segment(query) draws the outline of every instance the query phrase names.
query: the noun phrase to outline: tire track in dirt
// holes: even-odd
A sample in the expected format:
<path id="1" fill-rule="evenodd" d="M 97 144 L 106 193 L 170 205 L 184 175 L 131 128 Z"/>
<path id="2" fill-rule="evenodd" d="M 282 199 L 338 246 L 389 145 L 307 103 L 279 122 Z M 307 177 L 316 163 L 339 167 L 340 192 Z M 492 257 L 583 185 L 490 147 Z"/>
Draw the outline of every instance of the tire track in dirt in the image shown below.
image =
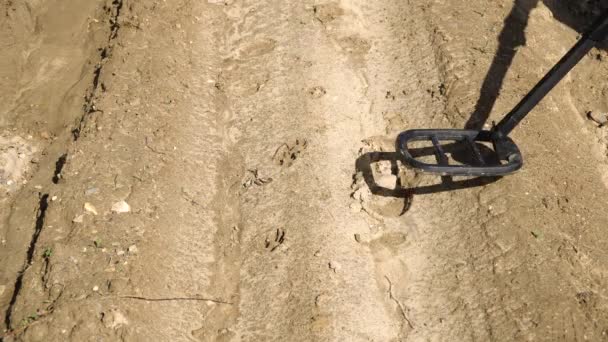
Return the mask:
<path id="1" fill-rule="evenodd" d="M 359 260 L 351 226 L 364 224 L 360 219 L 354 222 L 343 214 L 349 192 L 352 157 L 356 155 L 356 144 L 359 128 L 360 102 L 356 99 L 365 92 L 364 76 L 351 68 L 351 63 L 365 42 L 353 32 L 336 40 L 327 36 L 324 25 L 316 22 L 314 3 L 300 3 L 236 1 L 226 6 L 227 16 L 235 21 L 229 37 L 225 70 L 226 88 L 232 112 L 238 113 L 233 127 L 240 131 L 239 147 L 249 174 L 243 181 L 244 187 L 241 194 L 241 252 L 242 258 L 239 318 L 234 330 L 236 338 L 248 340 L 310 340 L 334 340 L 346 336 L 350 339 L 361 339 L 379 333 L 386 338 L 391 337 L 391 330 L 384 328 L 388 320 L 383 307 L 376 304 L 381 295 L 369 275 L 371 260 Z M 336 140 L 336 133 L 349 135 L 347 145 L 343 139 Z M 350 146 L 349 151 L 337 150 L 339 146 Z M 268 21 L 269 17 L 277 18 L 271 25 Z M 309 49 L 310 42 L 314 42 L 316 49 Z M 266 184 L 259 179 L 273 180 Z M 336 14 L 343 10 L 335 6 Z"/>
<path id="2" fill-rule="evenodd" d="M 373 33 L 376 40 L 375 49 L 368 59 L 367 70 L 376 76 L 370 83 L 369 93 L 374 105 L 372 115 L 382 118 L 381 130 L 370 131 L 362 142 L 359 160 L 370 167 L 370 172 L 377 183 L 391 191 L 402 184 L 407 187 L 407 180 L 399 168 L 400 162 L 396 161 L 394 142 L 397 133 L 408 128 L 429 126 L 444 127 L 451 125 L 444 115 L 445 103 L 442 85 L 442 74 L 431 35 L 428 30 L 423 5 L 398 2 L 385 2 L 381 4 L 367 4 L 377 21 Z M 432 303 L 445 303 L 449 301 L 447 294 L 440 291 L 428 293 L 433 284 L 431 280 L 443 271 L 434 265 L 429 254 L 438 234 L 428 228 L 433 226 L 434 207 L 423 198 L 416 198 L 410 203 L 409 195 L 385 197 L 371 193 L 360 170 L 355 179 L 354 198 L 360 202 L 371 229 L 362 234 L 361 240 L 375 260 L 375 279 L 385 295 L 383 299 L 384 305 L 391 310 L 395 320 L 400 322 L 398 339 L 413 340 L 424 338 L 428 328 L 428 307 Z M 388 157 L 375 163 L 365 157 L 367 153 L 384 152 Z"/>

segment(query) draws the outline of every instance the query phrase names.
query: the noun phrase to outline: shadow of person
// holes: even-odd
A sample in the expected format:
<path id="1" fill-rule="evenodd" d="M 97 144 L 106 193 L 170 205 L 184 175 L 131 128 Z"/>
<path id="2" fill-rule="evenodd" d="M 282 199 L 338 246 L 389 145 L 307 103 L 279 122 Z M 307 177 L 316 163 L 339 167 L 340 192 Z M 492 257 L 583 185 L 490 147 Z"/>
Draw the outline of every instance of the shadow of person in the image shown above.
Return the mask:
<path id="1" fill-rule="evenodd" d="M 481 130 L 486 122 L 499 94 L 506 75 L 512 63 L 518 48 L 526 44 L 525 32 L 529 19 L 531 11 L 537 6 L 539 0 L 516 0 L 511 11 L 505 20 L 503 29 L 498 38 L 499 46 L 481 88 L 479 98 L 477 102 L 473 113 L 465 125 L 465 129 Z"/>
<path id="2" fill-rule="evenodd" d="M 544 0 L 543 2 L 551 11 L 554 18 L 570 27 L 580 33 L 586 32 L 592 23 L 604 12 L 608 9 L 608 3 L 604 0 L 589 0 L 585 1 L 577 0 Z M 598 48 L 606 50 L 608 47 L 608 41 L 605 40 L 598 44 Z"/>
<path id="3" fill-rule="evenodd" d="M 504 22 L 504 26 L 498 38 L 499 46 L 493 60 L 480 89 L 480 95 L 473 112 L 465 125 L 465 129 L 481 130 L 486 122 L 500 93 L 505 77 L 512 63 L 518 48 L 526 44 L 525 30 L 528 24 L 531 12 L 538 4 L 540 0 L 515 0 L 513 7 Z M 597 1 L 563 0 L 546 0 L 542 2 L 551 10 L 556 19 L 580 33 L 584 33 L 604 10 L 608 9 L 608 4 Z M 605 49 L 608 45 L 605 39 L 598 47 Z"/>

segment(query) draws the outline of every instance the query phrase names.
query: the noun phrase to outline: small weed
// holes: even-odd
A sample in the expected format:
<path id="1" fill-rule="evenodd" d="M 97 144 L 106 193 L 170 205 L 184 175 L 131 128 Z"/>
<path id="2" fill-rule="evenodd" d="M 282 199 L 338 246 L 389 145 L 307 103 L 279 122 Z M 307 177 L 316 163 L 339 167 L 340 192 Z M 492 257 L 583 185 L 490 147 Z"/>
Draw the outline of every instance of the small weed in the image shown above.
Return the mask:
<path id="1" fill-rule="evenodd" d="M 46 247 L 43 253 L 43 258 L 48 260 L 53 254 L 53 250 L 52 247 Z"/>
<path id="2" fill-rule="evenodd" d="M 20 322 L 20 326 L 22 327 L 26 327 L 30 324 L 36 321 L 40 316 L 37 314 L 32 314 L 27 317 L 22 319 Z"/>

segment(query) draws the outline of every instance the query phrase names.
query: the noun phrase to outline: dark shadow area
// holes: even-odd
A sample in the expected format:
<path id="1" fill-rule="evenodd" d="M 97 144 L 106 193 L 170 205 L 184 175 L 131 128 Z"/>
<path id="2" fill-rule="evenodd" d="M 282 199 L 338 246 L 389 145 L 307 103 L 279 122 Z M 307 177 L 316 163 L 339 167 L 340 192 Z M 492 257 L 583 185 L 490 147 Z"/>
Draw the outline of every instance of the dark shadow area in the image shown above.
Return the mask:
<path id="1" fill-rule="evenodd" d="M 591 25 L 604 11 L 608 9 L 608 2 L 604 0 L 544 0 L 544 4 L 550 9 L 555 19 L 563 23 L 578 32 L 583 33 L 587 31 Z M 602 49 L 608 49 L 608 42 L 604 41 L 597 46 Z"/>
<path id="2" fill-rule="evenodd" d="M 448 157 L 448 162 L 452 165 L 457 165 L 459 164 L 473 166 L 482 166 L 477 159 L 475 155 L 464 141 L 455 141 L 448 144 L 440 143 L 443 150 Z M 492 149 L 484 145 L 477 142 L 476 145 L 486 165 L 497 165 L 501 163 L 496 152 Z M 433 156 L 437 157 L 435 148 L 431 146 L 418 148 L 411 148 L 407 147 L 412 157 L 417 159 L 422 157 Z"/>
<path id="3" fill-rule="evenodd" d="M 55 170 L 54 174 L 52 178 L 52 182 L 55 184 L 59 183 L 61 177 L 61 173 L 65 164 L 67 160 L 67 154 L 62 154 L 58 159 L 55 164 Z"/>
<path id="4" fill-rule="evenodd" d="M 510 13 L 504 21 L 504 27 L 498 38 L 499 42 L 498 49 L 482 85 L 479 99 L 471 116 L 465 125 L 465 129 L 481 130 L 486 122 L 500 93 L 505 77 L 512 63 L 518 48 L 526 44 L 525 32 L 531 11 L 537 6 L 539 0 L 516 0 Z"/>
<path id="5" fill-rule="evenodd" d="M 505 20 L 503 29 L 498 37 L 499 43 L 498 49 L 481 87 L 479 99 L 471 116 L 465 125 L 467 129 L 481 130 L 486 122 L 500 93 L 504 80 L 516 54 L 517 49 L 526 44 L 525 32 L 532 10 L 537 7 L 540 0 L 515 0 L 511 11 Z M 608 8 L 608 3 L 597 0 L 544 0 L 545 5 L 549 8 L 556 19 L 580 33 L 585 33 L 603 11 Z M 608 48 L 606 40 L 597 47 L 604 49 Z"/>
<path id="6" fill-rule="evenodd" d="M 26 270 L 32 263 L 37 242 L 44 225 L 46 213 L 49 202 L 49 194 L 41 194 L 39 202 L 39 208 L 36 220 L 35 229 L 29 246 L 27 250 L 26 261 L 23 268 L 19 274 L 16 280 L 12 296 L 9 304 L 6 310 L 5 317 L 5 324 L 8 329 L 12 329 L 14 325 L 12 319 L 13 309 L 16 303 L 18 296 L 23 285 L 23 280 Z"/>
<path id="7" fill-rule="evenodd" d="M 410 186 L 402 184 L 399 175 L 399 169 L 398 162 L 401 158 L 397 152 L 371 152 L 363 155 L 358 158 L 356 162 L 356 171 L 362 173 L 365 181 L 372 193 L 379 196 L 401 198 L 410 198 L 415 195 L 422 195 L 450 191 L 482 186 L 498 181 L 502 177 L 479 177 L 468 179 L 455 181 L 452 177 L 447 176 L 441 177 L 441 183 L 431 185 L 417 186 Z M 392 166 L 392 173 L 397 176 L 397 185 L 395 189 L 390 189 L 379 186 L 375 181 L 372 168 L 374 163 L 377 163 L 381 161 L 390 161 Z M 422 148 L 420 149 L 412 149 L 416 157 L 434 155 L 434 148 Z"/>

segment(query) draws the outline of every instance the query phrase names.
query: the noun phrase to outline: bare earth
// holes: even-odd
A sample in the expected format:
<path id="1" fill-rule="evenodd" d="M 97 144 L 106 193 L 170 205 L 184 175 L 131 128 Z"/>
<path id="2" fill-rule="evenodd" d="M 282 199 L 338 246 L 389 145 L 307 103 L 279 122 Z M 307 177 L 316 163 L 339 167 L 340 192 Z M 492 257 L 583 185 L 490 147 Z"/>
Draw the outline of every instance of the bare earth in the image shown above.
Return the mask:
<path id="1" fill-rule="evenodd" d="M 608 340 L 608 131 L 587 118 L 588 111 L 608 113 L 608 52 L 595 48 L 512 134 L 526 157 L 520 173 L 480 186 L 455 191 L 436 177 L 416 175 L 402 166 L 394 152 L 395 136 L 405 129 L 482 127 L 500 119 L 576 41 L 588 21 L 599 13 L 596 2 L 518 0 L 514 1 L 214 0 L 25 0 L 1 0 L 0 13 L 0 341 L 593 341 Z"/>

